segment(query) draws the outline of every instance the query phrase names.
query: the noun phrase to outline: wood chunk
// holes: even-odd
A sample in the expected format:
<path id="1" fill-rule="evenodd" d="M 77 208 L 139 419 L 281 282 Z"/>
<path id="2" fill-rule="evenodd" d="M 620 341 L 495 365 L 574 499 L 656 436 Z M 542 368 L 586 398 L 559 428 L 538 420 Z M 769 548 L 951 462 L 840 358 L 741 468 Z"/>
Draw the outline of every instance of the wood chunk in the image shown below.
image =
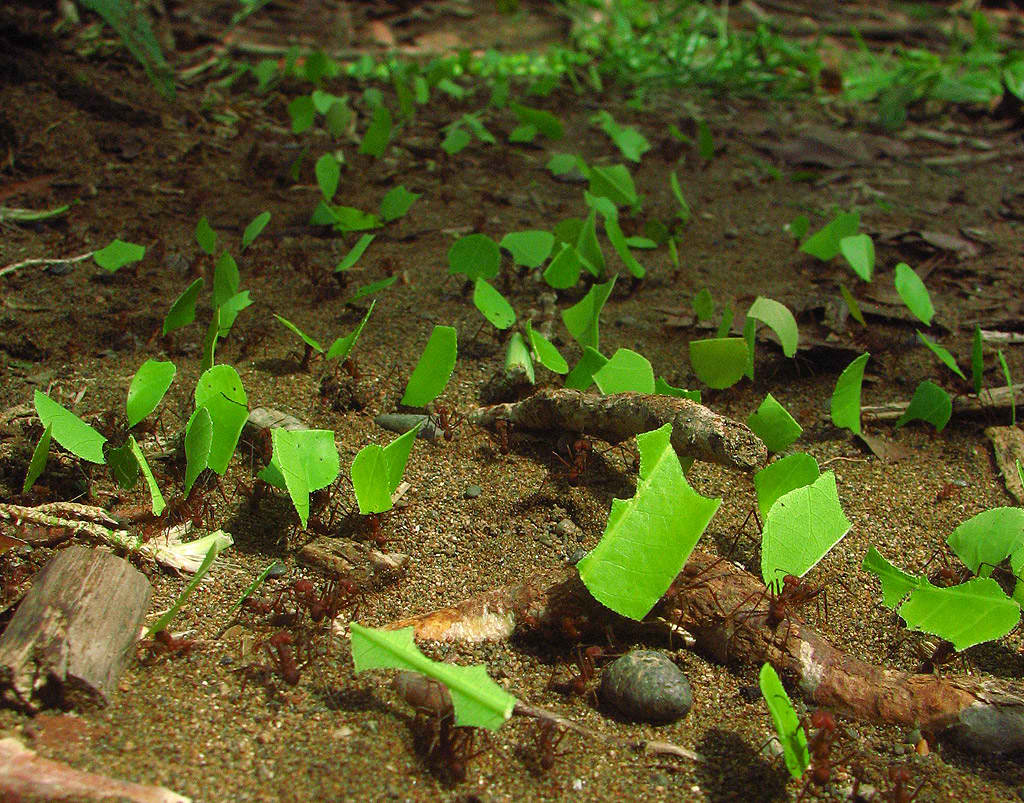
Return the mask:
<path id="1" fill-rule="evenodd" d="M 385 553 L 361 543 L 347 539 L 321 537 L 302 548 L 297 559 L 328 577 L 351 578 L 366 588 L 378 590 L 394 583 L 404 575 L 409 562 L 409 556 L 401 553 Z"/>
<path id="2" fill-rule="evenodd" d="M 107 552 L 75 545 L 60 552 L 41 570 L 0 639 L 0 693 L 6 703 L 34 712 L 48 706 L 77 707 L 107 705 L 129 660 L 153 591 L 147 578 L 124 559 Z"/>
<path id="3" fill-rule="evenodd" d="M 161 787 L 128 782 L 93 773 L 77 770 L 64 763 L 43 758 L 13 738 L 0 739 L 0 799 L 7 801 L 47 801 L 126 800 L 135 803 L 189 803 L 191 799 Z"/>
<path id="4" fill-rule="evenodd" d="M 984 433 L 992 442 L 996 462 L 1008 491 L 1020 504 L 1024 503 L 1024 488 L 1019 477 L 1016 464 L 1019 459 L 1024 465 L 1024 433 L 1017 426 L 993 426 L 985 429 Z"/>

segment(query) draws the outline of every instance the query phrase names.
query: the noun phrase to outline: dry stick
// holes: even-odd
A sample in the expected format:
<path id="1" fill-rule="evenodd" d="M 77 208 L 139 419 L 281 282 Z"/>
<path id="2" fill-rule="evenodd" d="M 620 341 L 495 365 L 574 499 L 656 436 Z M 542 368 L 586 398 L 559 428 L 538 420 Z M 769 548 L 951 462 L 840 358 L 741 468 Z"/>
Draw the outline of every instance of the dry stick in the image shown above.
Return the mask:
<path id="1" fill-rule="evenodd" d="M 58 258 L 31 258 L 10 264 L 0 269 L 0 277 L 24 267 L 35 265 L 41 265 L 78 262 L 92 257 L 95 252 L 91 251 L 86 253 L 72 257 Z"/>
<path id="2" fill-rule="evenodd" d="M 522 401 L 479 408 L 469 414 L 469 423 L 493 427 L 498 420 L 505 420 L 517 426 L 529 429 L 570 431 L 595 436 L 613 445 L 671 422 L 672 426 L 671 443 L 677 454 L 749 472 L 758 469 L 766 462 L 767 452 L 761 440 L 745 425 L 718 414 L 691 400 L 661 395 L 625 393 L 602 396 L 588 395 L 574 389 L 540 389 Z"/>
<path id="3" fill-rule="evenodd" d="M 968 750 L 984 753 L 1024 751 L 1024 686 L 1007 681 L 969 677 L 951 678 L 898 671 L 870 664 L 835 648 L 792 614 L 774 628 L 767 626 L 767 597 L 764 585 L 754 575 L 697 549 L 676 584 L 679 589 L 672 598 L 663 598 L 650 615 L 682 627 L 694 636 L 697 650 L 719 663 L 758 665 L 766 660 L 795 683 L 808 703 L 834 710 L 856 719 L 900 725 L 955 738 Z M 389 625 L 389 629 L 413 625 L 418 639 L 443 641 L 482 641 L 507 639 L 517 627 L 564 642 L 561 622 L 569 616 L 578 630 L 598 638 L 608 625 L 621 637 L 640 624 L 616 615 L 594 600 L 571 567 L 550 575 L 536 575 L 517 585 L 491 590 L 456 605 Z"/>
<path id="4" fill-rule="evenodd" d="M 1014 401 L 1018 405 L 1024 405 L 1024 382 L 1010 387 L 1004 386 L 983 390 L 980 396 L 955 396 L 952 401 L 952 415 L 972 414 L 990 410 L 1009 408 Z M 894 402 L 882 405 L 861 407 L 861 413 L 865 421 L 895 420 L 901 417 L 909 406 L 909 402 Z"/>

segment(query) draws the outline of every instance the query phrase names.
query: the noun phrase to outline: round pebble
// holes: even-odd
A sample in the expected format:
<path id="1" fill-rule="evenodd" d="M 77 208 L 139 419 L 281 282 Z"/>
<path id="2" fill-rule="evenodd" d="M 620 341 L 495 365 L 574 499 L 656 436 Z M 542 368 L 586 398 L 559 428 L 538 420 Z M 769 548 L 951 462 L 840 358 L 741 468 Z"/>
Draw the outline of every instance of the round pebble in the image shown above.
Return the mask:
<path id="1" fill-rule="evenodd" d="M 470 485 L 465 489 L 464 494 L 464 498 L 469 499 L 475 498 L 481 495 L 482 491 L 481 487 L 477 485 Z"/>
<path id="2" fill-rule="evenodd" d="M 686 676 L 669 658 L 659 652 L 644 650 L 636 650 L 616 660 L 604 671 L 601 686 L 601 697 L 626 716 L 636 720 L 656 723 L 671 722 L 684 717 L 692 705 L 692 693 Z"/>
<path id="3" fill-rule="evenodd" d="M 277 561 L 268 569 L 266 576 L 268 578 L 276 578 L 284 576 L 288 571 L 288 567 L 284 563 Z"/>

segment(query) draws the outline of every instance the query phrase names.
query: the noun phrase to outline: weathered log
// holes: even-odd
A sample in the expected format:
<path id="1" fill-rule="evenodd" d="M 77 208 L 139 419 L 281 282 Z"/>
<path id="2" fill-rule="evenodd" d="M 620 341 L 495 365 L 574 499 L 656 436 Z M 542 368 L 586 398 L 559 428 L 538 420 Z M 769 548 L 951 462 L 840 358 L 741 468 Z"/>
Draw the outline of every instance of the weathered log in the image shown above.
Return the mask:
<path id="1" fill-rule="evenodd" d="M 672 426 L 671 444 L 680 457 L 689 457 L 749 472 L 762 467 L 767 460 L 767 451 L 762 441 L 745 425 L 714 412 L 702 405 L 687 399 L 661 395 L 626 393 L 599 396 L 568 389 L 546 388 L 521 401 L 479 408 L 469 414 L 469 423 L 492 427 L 498 420 L 505 420 L 519 427 L 541 430 L 563 430 L 595 436 L 613 445 L 671 422 Z"/>
<path id="2" fill-rule="evenodd" d="M 791 612 L 776 625 L 769 624 L 766 590 L 758 577 L 697 549 L 671 589 L 648 616 L 645 625 L 618 616 L 593 600 L 573 568 L 529 578 L 521 584 L 491 590 L 451 607 L 393 623 L 389 628 L 414 626 L 417 639 L 444 641 L 494 641 L 508 638 L 518 628 L 565 642 L 568 621 L 572 631 L 600 636 L 609 625 L 620 638 L 638 627 L 659 623 L 668 632 L 682 628 L 694 637 L 697 651 L 720 663 L 758 665 L 767 661 L 794 683 L 807 702 L 862 720 L 919 728 L 927 733 L 952 737 L 968 750 L 987 754 L 1024 751 L 1024 685 L 999 679 L 915 674 L 873 665 L 835 648 Z"/>
<path id="3" fill-rule="evenodd" d="M 41 570 L 0 639 L 0 690 L 6 703 L 34 712 L 48 706 L 75 707 L 106 705 L 131 657 L 152 592 L 148 579 L 128 562 L 112 554 L 76 545 L 61 551 Z"/>
<path id="4" fill-rule="evenodd" d="M 190 799 L 158 786 L 137 784 L 75 769 L 63 763 L 41 757 L 12 737 L 0 740 L 0 799 L 7 801 L 46 801 L 51 802 L 119 799 L 140 803 L 189 803 Z"/>

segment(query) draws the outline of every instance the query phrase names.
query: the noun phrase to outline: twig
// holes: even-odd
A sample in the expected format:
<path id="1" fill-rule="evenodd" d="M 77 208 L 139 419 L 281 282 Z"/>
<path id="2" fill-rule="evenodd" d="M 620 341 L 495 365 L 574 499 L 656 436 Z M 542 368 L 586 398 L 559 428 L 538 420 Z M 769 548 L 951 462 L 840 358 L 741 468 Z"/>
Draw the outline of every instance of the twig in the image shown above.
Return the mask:
<path id="1" fill-rule="evenodd" d="M 36 265 L 41 265 L 78 262 L 92 257 L 95 252 L 91 251 L 77 256 L 64 258 L 32 258 L 24 260 L 20 262 L 10 264 L 0 269 L 0 276 L 13 272 L 21 268 Z"/>
<path id="2" fill-rule="evenodd" d="M 590 395 L 575 390 L 546 388 L 519 402 L 478 408 L 468 415 L 470 423 L 483 426 L 494 426 L 499 419 L 527 429 L 571 431 L 591 435 L 614 444 L 660 427 L 666 423 L 672 423 L 671 444 L 680 457 L 690 457 L 749 472 L 759 468 L 767 461 L 767 451 L 762 441 L 745 425 L 718 414 L 691 400 L 661 395 L 625 393 L 602 396 Z"/>
<path id="3" fill-rule="evenodd" d="M 1024 382 L 1008 387 L 985 388 L 980 396 L 955 396 L 952 401 L 952 415 L 974 414 L 985 411 L 1009 408 L 1014 400 L 1017 405 L 1024 405 Z M 882 405 L 862 407 L 861 411 L 864 421 L 875 421 L 894 420 L 900 418 L 909 406 L 909 402 L 892 402 Z"/>

